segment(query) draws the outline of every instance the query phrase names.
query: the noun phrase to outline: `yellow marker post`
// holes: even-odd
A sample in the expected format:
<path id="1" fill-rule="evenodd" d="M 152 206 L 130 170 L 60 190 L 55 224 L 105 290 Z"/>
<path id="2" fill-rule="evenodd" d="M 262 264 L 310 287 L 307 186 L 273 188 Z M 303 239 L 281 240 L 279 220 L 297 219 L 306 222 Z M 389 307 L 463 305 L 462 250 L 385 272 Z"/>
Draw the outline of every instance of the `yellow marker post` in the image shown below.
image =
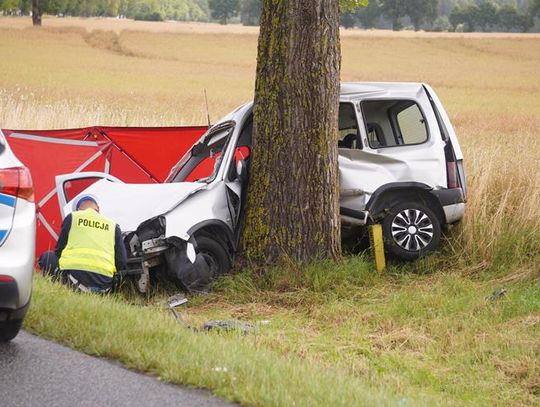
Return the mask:
<path id="1" fill-rule="evenodd" d="M 381 272 L 385 270 L 386 263 L 385 262 L 384 245 L 383 240 L 382 225 L 379 224 L 369 225 L 369 232 L 371 249 L 375 264 L 375 267 L 378 272 Z"/>

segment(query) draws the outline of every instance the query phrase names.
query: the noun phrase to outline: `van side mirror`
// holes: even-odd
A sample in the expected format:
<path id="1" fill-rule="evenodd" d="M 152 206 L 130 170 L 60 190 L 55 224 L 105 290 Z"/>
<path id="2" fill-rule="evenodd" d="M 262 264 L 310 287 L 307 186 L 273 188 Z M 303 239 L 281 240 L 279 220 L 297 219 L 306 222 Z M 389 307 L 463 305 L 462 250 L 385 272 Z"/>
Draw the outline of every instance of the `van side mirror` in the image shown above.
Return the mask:
<path id="1" fill-rule="evenodd" d="M 245 160 L 239 160 L 237 163 L 236 167 L 237 179 L 242 183 L 246 182 L 247 180 L 248 173 L 247 168 L 247 164 Z"/>

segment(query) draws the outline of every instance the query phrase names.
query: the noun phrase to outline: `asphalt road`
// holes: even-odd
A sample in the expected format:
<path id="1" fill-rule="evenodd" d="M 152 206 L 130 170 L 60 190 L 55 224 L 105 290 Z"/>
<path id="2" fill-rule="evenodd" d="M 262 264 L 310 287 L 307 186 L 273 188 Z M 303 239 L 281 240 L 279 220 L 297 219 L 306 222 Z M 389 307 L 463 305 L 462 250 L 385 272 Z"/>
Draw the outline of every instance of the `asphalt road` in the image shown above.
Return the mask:
<path id="1" fill-rule="evenodd" d="M 155 378 L 129 370 L 109 361 L 82 354 L 60 345 L 37 337 L 22 331 L 12 342 L 6 344 L 0 343 L 0 403 L 2 407 L 22 406 L 26 407 L 99 406 L 143 406 L 147 407 L 184 406 L 219 407 L 232 405 L 216 398 L 206 391 L 188 389 L 163 383 Z"/>

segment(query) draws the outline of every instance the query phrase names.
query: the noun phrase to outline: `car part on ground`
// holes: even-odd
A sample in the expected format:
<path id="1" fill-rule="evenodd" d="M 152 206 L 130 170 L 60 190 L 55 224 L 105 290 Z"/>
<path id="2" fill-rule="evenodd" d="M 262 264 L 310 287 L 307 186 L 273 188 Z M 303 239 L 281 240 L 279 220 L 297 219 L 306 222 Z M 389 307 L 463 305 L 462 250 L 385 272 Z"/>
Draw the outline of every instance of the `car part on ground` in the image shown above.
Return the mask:
<path id="1" fill-rule="evenodd" d="M 177 322 L 185 328 L 189 328 L 189 325 L 185 321 L 182 316 L 175 308 L 179 306 L 187 303 L 188 300 L 183 293 L 179 293 L 170 297 L 169 297 L 167 301 L 165 306 L 170 310 L 174 317 Z"/>
<path id="2" fill-rule="evenodd" d="M 184 305 L 189 301 L 183 293 L 177 293 L 166 300 L 165 307 L 170 310 L 176 321 L 184 328 L 189 329 L 195 332 L 206 331 L 237 332 L 245 334 L 255 331 L 255 327 L 251 324 L 237 320 L 212 320 L 204 323 L 201 329 L 192 326 L 187 323 L 182 316 L 175 308 L 179 306 Z"/>
<path id="3" fill-rule="evenodd" d="M 494 291 L 487 299 L 491 301 L 495 301 L 503 297 L 507 293 L 507 289 L 504 287 Z"/>
<path id="4" fill-rule="evenodd" d="M 212 320 L 207 322 L 203 326 L 203 330 L 208 331 L 234 332 L 245 334 L 250 333 L 255 331 L 255 327 L 251 324 L 237 320 Z"/>

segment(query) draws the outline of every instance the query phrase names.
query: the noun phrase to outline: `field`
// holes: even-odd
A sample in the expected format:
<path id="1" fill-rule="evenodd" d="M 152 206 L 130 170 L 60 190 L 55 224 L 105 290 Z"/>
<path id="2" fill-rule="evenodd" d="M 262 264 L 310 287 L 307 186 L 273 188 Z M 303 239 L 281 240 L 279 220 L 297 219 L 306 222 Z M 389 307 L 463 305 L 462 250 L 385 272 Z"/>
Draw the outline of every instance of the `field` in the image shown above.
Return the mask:
<path id="1" fill-rule="evenodd" d="M 321 263 L 299 269 L 292 267 L 273 270 L 261 276 L 247 269 L 217 283 L 213 294 L 192 299 L 186 311 L 189 322 L 197 325 L 208 319 L 236 318 L 257 323 L 257 335 L 206 335 L 180 331 L 161 307 L 165 292 L 141 299 L 126 294 L 120 299 L 100 299 L 74 295 L 40 278 L 36 278 L 35 299 L 26 328 L 92 354 L 112 357 L 171 381 L 211 388 L 219 395 L 251 405 L 362 405 L 538 405 L 540 401 L 540 217 L 537 210 L 540 194 L 540 35 L 461 35 L 346 31 L 342 37 L 344 81 L 379 80 L 427 82 L 435 88 L 456 127 L 465 157 L 470 196 L 465 221 L 449 233 L 439 254 L 410 265 L 393 264 L 385 275 L 374 274 L 366 256 L 346 258 L 341 265 Z M 205 123 L 204 88 L 208 93 L 211 118 L 215 120 L 253 96 L 257 31 L 251 28 L 175 23 L 150 23 L 96 19 L 44 19 L 44 28 L 32 29 L 29 19 L 0 18 L 0 128 L 58 128 L 94 125 L 184 125 Z M 77 319 L 111 309 L 110 316 L 104 319 L 105 328 Z M 508 293 L 495 301 L 487 299 L 493 291 L 505 287 Z M 185 341 L 187 349 L 167 345 L 172 340 Z M 227 372 L 212 370 L 221 363 L 229 367 Z M 170 361 L 181 356 L 189 366 Z M 254 371 L 247 358 L 259 365 Z M 94 341 L 97 332 L 104 338 Z"/>

